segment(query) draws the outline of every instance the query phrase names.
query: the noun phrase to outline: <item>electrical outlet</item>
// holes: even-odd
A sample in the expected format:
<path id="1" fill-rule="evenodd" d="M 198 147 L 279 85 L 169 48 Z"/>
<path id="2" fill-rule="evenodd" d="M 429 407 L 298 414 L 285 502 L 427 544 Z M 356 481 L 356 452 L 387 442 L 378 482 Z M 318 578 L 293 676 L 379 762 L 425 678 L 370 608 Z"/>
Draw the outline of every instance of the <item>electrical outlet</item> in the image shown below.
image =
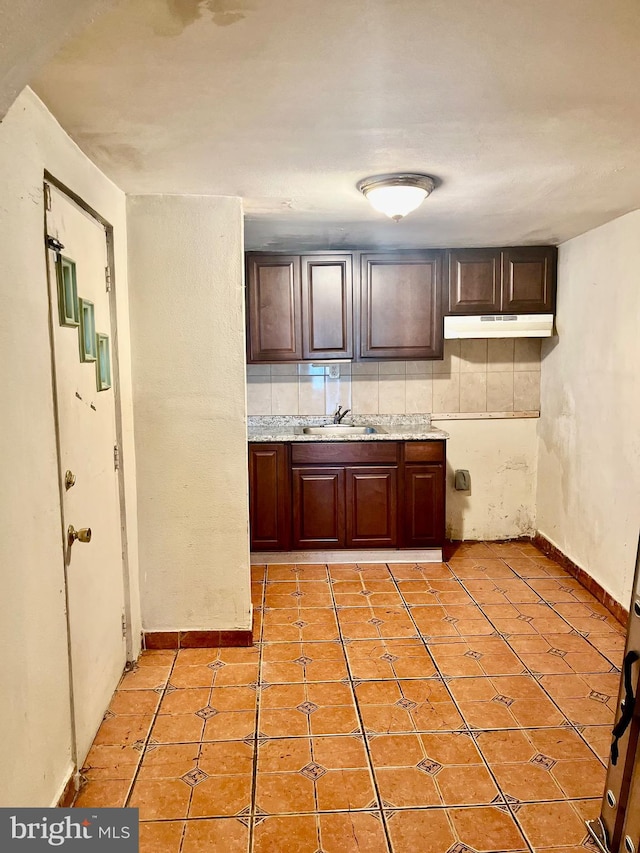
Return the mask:
<path id="1" fill-rule="evenodd" d="M 327 369 L 329 378 L 336 379 L 340 377 L 340 369 L 338 364 L 333 365 L 329 365 Z"/>
<path id="2" fill-rule="evenodd" d="M 470 491 L 471 488 L 469 471 L 465 469 L 460 469 L 454 471 L 454 486 L 457 491 Z"/>

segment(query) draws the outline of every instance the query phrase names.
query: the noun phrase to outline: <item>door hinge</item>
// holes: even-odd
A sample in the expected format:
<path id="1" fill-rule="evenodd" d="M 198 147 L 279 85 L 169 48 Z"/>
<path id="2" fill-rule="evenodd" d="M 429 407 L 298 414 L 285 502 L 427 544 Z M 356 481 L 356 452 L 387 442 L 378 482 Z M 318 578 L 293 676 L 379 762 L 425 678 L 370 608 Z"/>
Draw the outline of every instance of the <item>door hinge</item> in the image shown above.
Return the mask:
<path id="1" fill-rule="evenodd" d="M 46 211 L 51 211 L 52 207 L 51 206 L 51 189 L 49 184 L 45 182 L 44 185 L 44 202 Z"/>
<path id="2" fill-rule="evenodd" d="M 123 638 L 126 637 L 127 633 L 127 623 L 126 616 L 125 612 L 122 612 L 121 618 L 121 622 L 122 634 Z"/>
<path id="3" fill-rule="evenodd" d="M 120 470 L 120 452 L 118 444 L 115 444 L 113 449 L 114 465 L 114 470 Z"/>
<path id="4" fill-rule="evenodd" d="M 111 269 L 108 264 L 105 268 L 105 278 L 106 292 L 110 292 L 112 288 L 112 280 Z"/>
<path id="5" fill-rule="evenodd" d="M 46 235 L 46 241 L 47 247 L 52 250 L 59 254 L 64 248 L 64 245 L 55 237 L 50 235 Z"/>

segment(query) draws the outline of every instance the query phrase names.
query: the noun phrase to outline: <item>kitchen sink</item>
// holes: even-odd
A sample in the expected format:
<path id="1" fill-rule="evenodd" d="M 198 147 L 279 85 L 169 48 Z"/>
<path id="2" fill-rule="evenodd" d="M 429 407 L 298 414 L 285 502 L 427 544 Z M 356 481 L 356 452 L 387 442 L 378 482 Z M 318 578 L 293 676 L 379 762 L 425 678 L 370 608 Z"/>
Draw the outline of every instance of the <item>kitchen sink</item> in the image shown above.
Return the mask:
<path id="1" fill-rule="evenodd" d="M 386 433 L 387 432 L 379 427 L 367 426 L 357 426 L 337 424 L 326 424 L 328 425 L 303 427 L 302 432 L 307 435 L 312 435 L 323 436 L 330 435 L 334 436 L 345 435 L 366 435 Z"/>

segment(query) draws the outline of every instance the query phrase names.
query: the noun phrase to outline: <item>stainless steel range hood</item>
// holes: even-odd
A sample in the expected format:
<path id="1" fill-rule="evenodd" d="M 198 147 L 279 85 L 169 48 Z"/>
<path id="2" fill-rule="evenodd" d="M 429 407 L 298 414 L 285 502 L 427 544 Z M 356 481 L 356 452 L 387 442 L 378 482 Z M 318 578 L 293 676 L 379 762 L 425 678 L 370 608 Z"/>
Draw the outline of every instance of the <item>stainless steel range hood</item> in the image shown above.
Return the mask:
<path id="1" fill-rule="evenodd" d="M 553 333 L 553 314 L 542 314 L 506 315 L 448 316 L 444 318 L 444 339 L 473 338 L 503 338 L 526 337 L 550 337 Z"/>

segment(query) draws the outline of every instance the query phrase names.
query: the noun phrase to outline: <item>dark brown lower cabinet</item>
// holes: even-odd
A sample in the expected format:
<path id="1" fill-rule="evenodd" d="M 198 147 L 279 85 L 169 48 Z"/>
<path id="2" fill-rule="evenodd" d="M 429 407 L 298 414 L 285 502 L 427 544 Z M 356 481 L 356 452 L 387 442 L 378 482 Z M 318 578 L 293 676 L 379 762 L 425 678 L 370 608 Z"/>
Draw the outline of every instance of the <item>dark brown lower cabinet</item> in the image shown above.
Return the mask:
<path id="1" fill-rule="evenodd" d="M 332 548 L 395 547 L 397 540 L 397 467 L 313 467 L 292 469 L 293 519 L 293 535 L 292 544 L 294 548 Z"/>
<path id="2" fill-rule="evenodd" d="M 347 510 L 346 523 L 346 546 L 352 548 L 396 547 L 397 541 L 397 467 L 376 467 L 346 468 L 346 504 Z"/>
<path id="3" fill-rule="evenodd" d="M 321 442 L 285 444 L 251 444 L 249 452 L 251 549 L 256 550 L 379 548 L 411 548 L 440 547 L 444 542 L 445 506 L 445 441 L 402 442 Z"/>
<path id="4" fill-rule="evenodd" d="M 404 467 L 404 479 L 403 546 L 407 548 L 416 548 L 442 546 L 444 539 L 444 466 L 440 464 L 411 464 Z"/>
<path id="5" fill-rule="evenodd" d="M 444 543 L 445 527 L 445 480 L 446 446 L 445 441 L 406 441 L 403 446 L 403 468 L 402 505 L 400 511 L 402 519 L 402 547 L 411 548 L 438 547 Z"/>
<path id="6" fill-rule="evenodd" d="M 249 444 L 250 541 L 252 550 L 288 550 L 290 546 L 291 513 L 288 450 L 287 444 L 265 443 L 263 444 Z"/>
<path id="7" fill-rule="evenodd" d="M 318 467 L 314 468 L 292 468 L 293 519 L 293 548 L 305 549 L 340 548 L 345 547 L 345 468 L 336 468 Z"/>

